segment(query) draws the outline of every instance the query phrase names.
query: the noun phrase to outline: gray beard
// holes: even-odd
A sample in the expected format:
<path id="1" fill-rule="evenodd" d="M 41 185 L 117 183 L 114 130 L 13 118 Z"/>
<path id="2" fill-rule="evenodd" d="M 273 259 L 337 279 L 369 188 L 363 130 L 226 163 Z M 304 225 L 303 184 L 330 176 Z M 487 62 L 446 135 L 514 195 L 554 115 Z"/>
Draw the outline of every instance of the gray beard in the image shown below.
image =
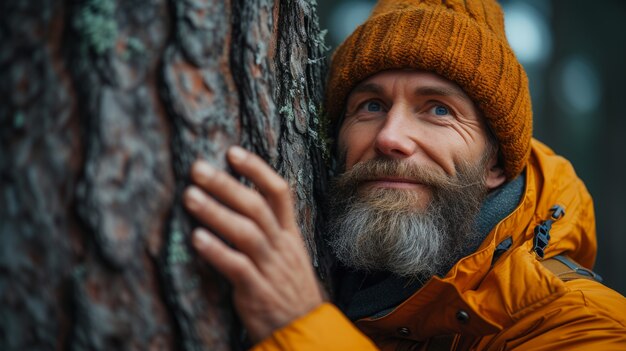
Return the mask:
<path id="1" fill-rule="evenodd" d="M 463 165 L 458 168 L 456 177 L 451 178 L 426 170 L 416 170 L 392 160 L 382 160 L 378 159 L 359 165 L 339 177 L 331 188 L 328 232 L 330 236 L 329 244 L 337 259 L 345 266 L 356 270 L 369 271 L 387 271 L 406 278 L 426 279 L 436 274 L 443 275 L 471 248 L 475 247 L 482 239 L 482 235 L 474 229 L 475 218 L 487 193 L 487 189 L 484 183 L 484 162 L 474 165 Z M 431 188 L 431 201 L 424 210 L 415 205 L 418 195 L 414 191 L 399 189 L 360 189 L 359 184 L 375 175 L 408 175 Z"/>

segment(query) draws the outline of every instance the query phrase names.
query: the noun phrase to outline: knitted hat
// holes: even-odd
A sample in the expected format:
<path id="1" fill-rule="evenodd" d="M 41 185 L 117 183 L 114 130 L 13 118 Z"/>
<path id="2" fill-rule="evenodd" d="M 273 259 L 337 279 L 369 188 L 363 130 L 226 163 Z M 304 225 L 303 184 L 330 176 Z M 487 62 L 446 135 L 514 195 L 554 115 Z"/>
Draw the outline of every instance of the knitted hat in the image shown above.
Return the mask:
<path id="1" fill-rule="evenodd" d="M 326 98 L 326 109 L 331 122 L 339 121 L 348 95 L 357 84 L 372 75 L 385 70 L 410 68 L 432 71 L 459 85 L 483 113 L 498 142 L 503 161 L 504 171 L 508 179 L 514 178 L 522 171 L 529 156 L 532 130 L 532 113 L 526 73 L 516 58 L 505 37 L 503 13 L 496 0 L 381 0 L 374 9 L 369 19 L 354 31 L 337 49 L 332 58 Z"/>

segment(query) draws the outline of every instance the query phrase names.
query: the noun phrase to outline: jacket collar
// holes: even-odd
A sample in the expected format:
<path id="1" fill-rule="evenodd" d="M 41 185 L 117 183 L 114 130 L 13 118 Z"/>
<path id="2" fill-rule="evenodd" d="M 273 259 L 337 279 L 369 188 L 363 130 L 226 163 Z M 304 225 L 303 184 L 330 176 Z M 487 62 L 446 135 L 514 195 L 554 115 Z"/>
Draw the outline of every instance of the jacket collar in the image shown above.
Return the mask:
<path id="1" fill-rule="evenodd" d="M 338 299 L 338 305 L 350 319 L 354 320 L 364 317 L 372 317 L 385 315 L 419 289 L 427 279 L 414 279 L 410 280 L 385 273 L 345 272 L 341 284 Z M 480 240 L 471 244 L 467 247 L 463 256 L 471 256 L 477 249 L 495 226 L 518 206 L 522 197 L 526 178 L 524 174 L 521 175 L 493 192 L 486 198 L 476 219 L 476 228 L 482 235 Z"/>
<path id="2" fill-rule="evenodd" d="M 595 232 L 593 228 L 593 209 L 587 192 L 567 161 L 553 154 L 547 147 L 533 140 L 533 152 L 526 171 L 525 190 L 522 200 L 516 208 L 496 225 L 475 252 L 459 260 L 444 278 L 434 277 L 391 312 L 381 317 L 365 318 L 356 322 L 357 326 L 373 338 L 379 335 L 388 337 L 398 330 L 411 330 L 407 339 L 424 340 L 433 336 L 459 333 L 476 336 L 493 334 L 509 326 L 532 311 L 555 300 L 566 292 L 566 287 L 559 278 L 551 274 L 546 274 L 545 269 L 532 253 L 533 228 L 549 214 L 549 208 L 558 202 L 568 210 L 567 220 L 552 228 L 553 243 L 548 247 L 546 258 L 566 251 L 574 255 L 575 259 L 587 267 L 584 260 L 593 262 L 595 251 Z M 493 263 L 497 245 L 506 240 L 511 240 L 510 248 Z M 580 245 L 581 241 L 590 245 Z"/>

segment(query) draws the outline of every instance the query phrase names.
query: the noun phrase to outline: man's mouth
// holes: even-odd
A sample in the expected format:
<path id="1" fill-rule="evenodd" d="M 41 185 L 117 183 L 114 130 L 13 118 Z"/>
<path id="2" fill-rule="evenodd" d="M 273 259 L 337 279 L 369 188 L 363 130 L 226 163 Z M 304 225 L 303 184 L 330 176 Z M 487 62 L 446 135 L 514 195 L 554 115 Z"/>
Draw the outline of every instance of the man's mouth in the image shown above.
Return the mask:
<path id="1" fill-rule="evenodd" d="M 400 177 L 381 177 L 367 180 L 362 183 L 363 186 L 370 187 L 386 188 L 403 189 L 417 189 L 425 187 L 425 185 L 413 179 L 404 178 Z"/>

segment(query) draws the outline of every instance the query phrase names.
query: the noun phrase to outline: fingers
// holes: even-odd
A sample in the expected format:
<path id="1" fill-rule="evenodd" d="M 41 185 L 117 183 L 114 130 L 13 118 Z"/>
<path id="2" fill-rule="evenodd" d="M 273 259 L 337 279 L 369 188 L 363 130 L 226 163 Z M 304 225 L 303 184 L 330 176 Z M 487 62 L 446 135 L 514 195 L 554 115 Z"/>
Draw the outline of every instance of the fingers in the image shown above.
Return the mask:
<path id="1" fill-rule="evenodd" d="M 233 169 L 243 176 L 251 180 L 265 197 L 267 201 L 270 205 L 281 227 L 287 229 L 291 230 L 296 228 L 290 188 L 287 182 L 274 171 L 265 161 L 255 154 L 251 153 L 240 147 L 234 146 L 229 149 L 227 156 Z"/>
<path id="2" fill-rule="evenodd" d="M 260 158 L 239 148 L 231 148 L 227 156 L 233 169 L 253 182 L 258 191 L 247 188 L 225 172 L 213 168 L 205 162 L 196 162 L 192 167 L 191 176 L 196 186 L 187 187 L 183 196 L 184 203 L 191 214 L 235 246 L 231 247 L 213 234 L 202 228 L 194 230 L 193 243 L 199 254 L 228 280 L 233 284 L 233 300 L 239 315 L 253 340 L 261 340 L 277 329 L 302 316 L 322 302 L 321 293 L 294 217 L 293 203 L 289 185 Z"/>
<path id="3" fill-rule="evenodd" d="M 204 161 L 197 161 L 192 165 L 191 172 L 191 177 L 193 181 L 211 195 L 217 198 L 224 204 L 233 210 L 254 221 L 266 233 L 270 234 L 275 233 L 280 229 L 277 221 L 271 209 L 265 199 L 257 192 L 248 188 L 236 180 L 231 176 L 225 172 L 216 169 Z"/>
<path id="4" fill-rule="evenodd" d="M 252 340 L 256 342 L 266 338 L 274 331 L 288 324 L 292 321 L 304 315 L 322 303 L 322 299 L 319 286 L 310 266 L 304 265 L 297 265 L 289 266 L 276 260 L 264 271 L 256 265 L 248 256 L 229 247 L 213 234 L 201 228 L 194 230 L 193 237 L 193 245 L 201 256 L 227 279 L 233 286 L 233 299 L 235 307 Z M 276 255 L 281 256 L 281 252 L 277 251 Z"/>
<path id="5" fill-rule="evenodd" d="M 269 243 L 262 231 L 253 221 L 245 217 L 234 212 L 220 204 L 195 186 L 191 186 L 184 192 L 184 200 L 188 210 L 202 222 L 219 233 L 228 241 L 232 243 L 240 250 L 256 260 L 267 258 L 269 250 Z"/>
<path id="6" fill-rule="evenodd" d="M 205 229 L 201 228 L 196 228 L 193 233 L 192 243 L 201 256 L 206 260 L 228 279 L 233 284 L 242 287 L 253 285 L 254 279 L 259 280 L 259 274 L 255 266 L 247 256 L 232 249 L 214 235 Z"/>

